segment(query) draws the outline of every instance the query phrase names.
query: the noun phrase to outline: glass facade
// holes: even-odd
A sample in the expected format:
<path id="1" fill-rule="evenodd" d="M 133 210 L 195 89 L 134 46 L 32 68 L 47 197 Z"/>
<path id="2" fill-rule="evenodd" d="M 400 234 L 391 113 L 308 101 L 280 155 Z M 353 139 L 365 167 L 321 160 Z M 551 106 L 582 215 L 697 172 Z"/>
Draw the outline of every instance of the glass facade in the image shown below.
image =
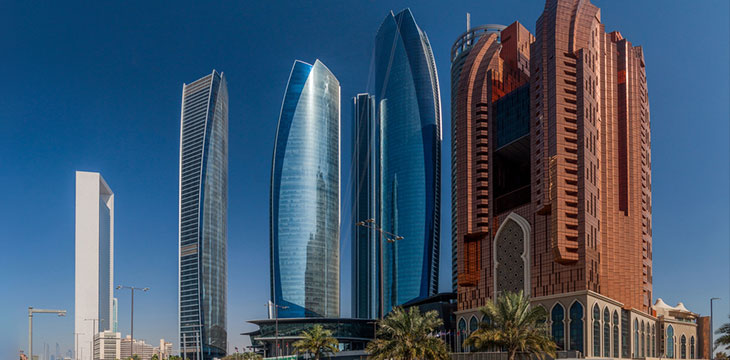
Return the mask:
<path id="1" fill-rule="evenodd" d="M 377 318 L 379 313 L 379 253 L 377 232 L 361 226 L 354 225 L 361 221 L 373 219 L 379 224 L 378 205 L 376 197 L 379 177 L 378 132 L 375 120 L 375 98 L 369 94 L 358 94 L 353 100 L 353 174 L 352 185 L 353 206 L 352 218 L 353 230 L 352 237 L 353 241 L 352 254 L 352 317 L 357 318 Z"/>
<path id="2" fill-rule="evenodd" d="M 299 61 L 294 62 L 282 105 L 277 131 L 272 164 L 270 211 L 272 300 L 279 310 L 278 317 L 286 318 L 319 317 L 339 317 L 339 266 L 340 182 L 340 83 L 326 66 L 318 60 L 312 65 Z"/>
<path id="3" fill-rule="evenodd" d="M 227 200 L 228 130 L 228 99 L 227 86 L 224 76 L 214 70 L 211 74 L 183 87 L 183 95 L 181 121 L 179 205 L 180 285 L 179 303 L 180 349 L 186 348 L 188 359 L 209 359 L 225 356 L 227 337 L 226 323 L 227 257 Z"/>
<path id="4" fill-rule="evenodd" d="M 417 25 L 410 10 L 406 9 L 397 14 L 389 13 L 378 30 L 375 43 L 375 102 L 378 108 L 376 115 L 379 125 L 381 166 L 379 199 L 380 227 L 404 238 L 393 243 L 384 243 L 384 308 L 387 313 L 393 306 L 417 299 L 423 299 L 436 293 L 438 288 L 439 248 L 441 120 L 440 97 L 436 69 L 428 37 Z"/>

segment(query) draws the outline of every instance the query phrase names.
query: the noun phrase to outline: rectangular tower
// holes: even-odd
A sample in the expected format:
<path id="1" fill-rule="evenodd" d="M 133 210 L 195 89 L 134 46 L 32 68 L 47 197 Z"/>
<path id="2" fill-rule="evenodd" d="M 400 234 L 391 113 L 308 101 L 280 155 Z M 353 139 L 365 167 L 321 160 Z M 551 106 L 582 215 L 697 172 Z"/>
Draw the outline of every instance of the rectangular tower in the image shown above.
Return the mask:
<path id="1" fill-rule="evenodd" d="M 380 296 L 379 277 L 379 253 L 377 232 L 355 224 L 372 218 L 378 224 L 379 195 L 379 142 L 377 138 L 379 133 L 375 115 L 375 98 L 369 94 L 358 94 L 353 100 L 353 152 L 352 165 L 353 171 L 352 210 L 353 238 L 352 257 L 352 317 L 357 318 L 365 318 L 372 319 L 378 317 Z"/>
<path id="2" fill-rule="evenodd" d="M 74 331 L 81 334 L 74 338 L 79 348 L 88 349 L 96 333 L 108 330 L 112 324 L 113 304 L 114 233 L 114 194 L 99 173 L 76 171 L 75 239 L 75 292 Z M 91 360 L 92 356 L 90 349 L 76 356 L 81 360 Z"/>
<path id="3" fill-rule="evenodd" d="M 225 76 L 215 71 L 192 83 L 183 85 L 180 143 L 179 216 L 179 322 L 181 349 L 185 349 L 187 359 L 204 360 L 226 356 L 227 331 L 226 326 L 227 256 L 227 208 L 228 96 Z"/>

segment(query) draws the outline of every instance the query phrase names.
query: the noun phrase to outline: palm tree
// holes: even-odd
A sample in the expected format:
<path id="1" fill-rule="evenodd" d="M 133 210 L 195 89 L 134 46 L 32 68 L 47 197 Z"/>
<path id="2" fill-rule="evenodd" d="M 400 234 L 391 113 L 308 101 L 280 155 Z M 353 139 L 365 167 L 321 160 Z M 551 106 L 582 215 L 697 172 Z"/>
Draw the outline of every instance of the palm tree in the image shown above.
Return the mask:
<path id="1" fill-rule="evenodd" d="M 374 360 L 407 360 L 426 359 L 441 360 L 448 359 L 448 353 L 444 341 L 433 335 L 434 330 L 443 324 L 436 311 L 432 311 L 422 314 L 415 306 L 405 310 L 396 306 L 386 318 L 378 322 L 377 339 L 372 341 L 367 345 L 366 350 Z"/>
<path id="2" fill-rule="evenodd" d="M 330 353 L 335 353 L 339 351 L 338 345 L 339 343 L 332 335 L 332 331 L 326 330 L 320 325 L 316 325 L 308 331 L 303 331 L 301 335 L 302 339 L 293 343 L 293 347 L 299 352 L 305 353 L 316 360 L 320 359 L 322 355 Z"/>
<path id="3" fill-rule="evenodd" d="M 730 322 L 724 324 L 714 333 L 720 335 L 720 337 L 715 340 L 715 342 L 714 346 L 718 347 L 720 346 L 727 347 L 725 346 L 730 346 Z"/>
<path id="4" fill-rule="evenodd" d="M 509 360 L 514 360 L 518 352 L 531 354 L 542 360 L 547 355 L 555 357 L 556 345 L 548 334 L 546 322 L 547 318 L 547 311 L 542 307 L 530 307 L 529 299 L 520 291 L 519 293 L 505 292 L 494 302 L 489 302 L 479 310 L 488 320 L 480 323 L 480 328 L 470 335 L 464 342 L 464 346 L 472 346 L 479 350 L 483 350 L 489 347 L 495 347 L 507 349 Z"/>

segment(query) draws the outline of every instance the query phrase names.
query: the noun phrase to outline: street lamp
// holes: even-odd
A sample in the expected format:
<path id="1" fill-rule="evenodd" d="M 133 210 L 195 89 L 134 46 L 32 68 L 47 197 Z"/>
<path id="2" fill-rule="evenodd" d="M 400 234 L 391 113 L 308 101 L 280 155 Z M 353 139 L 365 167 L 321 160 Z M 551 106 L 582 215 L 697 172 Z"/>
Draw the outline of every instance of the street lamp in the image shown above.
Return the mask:
<path id="1" fill-rule="evenodd" d="M 28 307 L 29 325 L 29 350 L 28 348 L 29 354 L 29 359 L 32 360 L 33 358 L 32 340 L 33 318 L 33 313 L 45 313 L 56 314 L 60 317 L 66 315 L 66 310 L 59 310 L 39 309 L 35 309 L 32 307 Z"/>
<path id="2" fill-rule="evenodd" d="M 384 280 L 383 276 L 384 271 L 383 258 L 383 245 L 382 247 L 383 234 L 387 235 L 385 239 L 387 243 L 395 243 L 395 241 L 404 239 L 403 237 L 384 230 L 376 224 L 373 218 L 356 223 L 356 226 L 364 227 L 378 232 L 379 236 L 378 243 L 379 251 L 380 285 L 380 302 L 379 306 L 380 312 L 379 317 L 381 320 L 384 316 Z"/>
<path id="3" fill-rule="evenodd" d="M 134 290 L 141 290 L 146 293 L 149 289 L 149 287 L 141 288 L 136 287 L 132 286 L 118 285 L 116 288 L 117 290 L 122 289 L 131 289 L 131 327 L 130 334 L 131 338 L 130 345 L 130 356 L 134 357 L 134 342 L 133 330 L 134 308 Z"/>
<path id="4" fill-rule="evenodd" d="M 710 360 L 714 359 L 714 348 L 713 329 L 713 301 L 716 300 L 720 300 L 720 298 L 718 297 L 712 297 L 710 300 L 710 306 L 711 310 L 710 319 Z"/>
<path id="5" fill-rule="evenodd" d="M 275 356 L 279 358 L 279 349 L 278 328 L 278 309 L 287 309 L 290 307 L 276 304 L 267 303 L 265 306 L 269 307 L 273 306 L 274 308 L 275 326 Z"/>

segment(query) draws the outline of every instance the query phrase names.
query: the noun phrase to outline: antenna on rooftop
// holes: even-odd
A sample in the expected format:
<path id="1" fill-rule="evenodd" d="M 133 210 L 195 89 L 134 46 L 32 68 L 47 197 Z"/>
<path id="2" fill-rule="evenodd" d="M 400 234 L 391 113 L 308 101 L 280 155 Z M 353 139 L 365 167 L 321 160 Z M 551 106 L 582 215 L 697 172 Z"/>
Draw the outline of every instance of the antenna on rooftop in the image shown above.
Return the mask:
<path id="1" fill-rule="evenodd" d="M 467 12 L 466 15 L 466 31 L 468 32 L 470 29 L 470 13 Z"/>

